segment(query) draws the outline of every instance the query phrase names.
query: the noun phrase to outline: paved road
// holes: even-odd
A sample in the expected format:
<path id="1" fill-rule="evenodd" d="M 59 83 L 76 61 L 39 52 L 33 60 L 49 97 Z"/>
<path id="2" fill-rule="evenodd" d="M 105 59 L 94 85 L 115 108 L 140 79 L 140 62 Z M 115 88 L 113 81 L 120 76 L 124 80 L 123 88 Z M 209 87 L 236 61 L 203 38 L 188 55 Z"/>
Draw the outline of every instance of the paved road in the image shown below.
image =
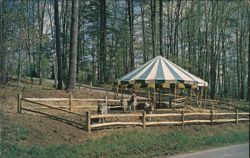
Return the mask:
<path id="1" fill-rule="evenodd" d="M 249 158 L 249 143 L 245 144 L 235 145 L 231 146 L 214 149 L 209 150 L 205 151 L 198 152 L 185 154 L 177 155 L 169 157 L 164 157 L 167 158 Z"/>

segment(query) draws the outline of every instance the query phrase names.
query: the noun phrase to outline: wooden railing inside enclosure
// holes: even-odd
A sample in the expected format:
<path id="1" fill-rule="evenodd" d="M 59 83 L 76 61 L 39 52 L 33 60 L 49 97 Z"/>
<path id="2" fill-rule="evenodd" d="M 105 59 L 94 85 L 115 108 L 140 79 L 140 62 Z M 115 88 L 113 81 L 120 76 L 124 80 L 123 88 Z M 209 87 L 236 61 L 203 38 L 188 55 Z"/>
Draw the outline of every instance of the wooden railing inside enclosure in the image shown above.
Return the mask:
<path id="1" fill-rule="evenodd" d="M 97 109 L 97 102 L 105 102 L 107 106 L 109 109 L 113 108 L 117 108 L 121 107 L 120 104 L 120 100 L 118 99 L 110 99 L 106 97 L 103 99 L 85 99 L 73 98 L 72 94 L 71 96 L 70 94 L 68 98 L 23 98 L 21 94 L 18 94 L 17 100 L 18 102 L 17 109 L 17 113 L 21 113 L 22 101 L 28 102 L 33 104 L 40 105 L 39 107 L 25 107 L 34 109 L 39 108 L 39 109 L 52 108 L 60 110 L 63 109 L 66 111 L 72 111 L 72 109 L 80 108 L 88 110 L 88 108 L 91 108 L 91 110 L 96 111 Z M 96 103 L 95 105 L 82 105 L 74 104 L 74 101 Z M 42 103 L 44 102 L 65 102 L 65 104 L 61 105 L 49 105 Z M 138 99 L 138 103 L 147 101 L 147 99 Z"/>
<path id="2" fill-rule="evenodd" d="M 232 102 L 227 102 L 218 100 L 206 99 L 202 99 L 198 101 L 204 103 L 208 103 L 212 104 L 213 107 L 211 108 L 216 108 L 216 107 L 220 108 L 229 109 L 235 110 L 237 107 L 238 106 L 231 103 Z"/>

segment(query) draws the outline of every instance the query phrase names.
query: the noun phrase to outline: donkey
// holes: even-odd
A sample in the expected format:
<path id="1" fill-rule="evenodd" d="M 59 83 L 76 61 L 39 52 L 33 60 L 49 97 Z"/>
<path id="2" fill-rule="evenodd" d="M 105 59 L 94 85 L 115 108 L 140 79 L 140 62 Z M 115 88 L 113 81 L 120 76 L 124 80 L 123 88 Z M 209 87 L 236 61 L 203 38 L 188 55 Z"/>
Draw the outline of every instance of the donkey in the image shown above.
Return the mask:
<path id="1" fill-rule="evenodd" d="M 120 104 L 122 108 L 124 113 L 128 110 L 128 100 L 126 99 L 122 99 L 121 101 L 120 99 Z"/>
<path id="2" fill-rule="evenodd" d="M 108 110 L 106 104 L 102 102 L 98 102 L 98 105 L 97 114 L 103 114 L 101 115 L 106 114 L 108 113 Z M 100 118 L 99 120 L 99 124 L 100 123 L 106 122 L 106 118 Z"/>
<path id="3" fill-rule="evenodd" d="M 132 112 L 134 112 L 137 105 L 137 98 L 135 94 L 133 94 L 131 98 L 128 102 L 129 113 L 130 112 L 134 111 Z"/>
<path id="4" fill-rule="evenodd" d="M 144 107 L 144 111 L 146 111 L 146 114 L 152 114 L 154 110 L 154 106 L 153 102 L 148 103 L 150 102 L 146 102 Z M 149 116 L 148 120 L 150 121 L 151 119 Z"/>

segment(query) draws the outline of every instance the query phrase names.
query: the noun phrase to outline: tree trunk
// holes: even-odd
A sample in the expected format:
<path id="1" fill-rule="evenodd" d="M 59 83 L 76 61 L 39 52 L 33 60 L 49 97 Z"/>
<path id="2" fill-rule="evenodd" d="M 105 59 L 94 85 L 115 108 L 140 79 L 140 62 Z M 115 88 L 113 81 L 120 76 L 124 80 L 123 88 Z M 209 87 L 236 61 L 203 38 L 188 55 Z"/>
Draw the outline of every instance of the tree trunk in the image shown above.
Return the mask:
<path id="1" fill-rule="evenodd" d="M 174 51 L 173 49 L 174 53 L 174 58 L 176 58 L 178 62 L 178 26 L 179 20 L 180 10 L 181 4 L 181 0 L 177 0 L 177 6 L 175 14 L 175 21 L 174 36 L 174 45 L 173 43 Z"/>
<path id="2" fill-rule="evenodd" d="M 134 17 L 133 8 L 134 10 L 133 5 L 133 0 L 129 0 L 127 1 L 128 3 L 128 9 L 129 25 L 129 30 L 130 38 L 129 42 L 130 40 L 129 49 L 130 65 L 130 70 L 133 70 L 134 68 L 134 57 L 133 42 L 134 38 L 133 37 L 134 30 L 133 27 L 134 19 L 133 15 Z"/>
<path id="3" fill-rule="evenodd" d="M 96 56 L 95 51 L 96 51 L 94 46 L 95 44 L 95 39 L 93 36 L 92 40 L 91 45 L 92 43 L 91 52 L 92 55 L 91 55 L 93 59 L 92 60 L 92 79 L 95 80 L 96 80 L 96 61 L 95 63 Z"/>
<path id="4" fill-rule="evenodd" d="M 142 34 L 143 38 L 142 36 L 143 40 L 143 61 L 145 64 L 147 60 L 147 56 L 146 53 L 147 55 L 146 50 L 146 44 L 145 29 L 144 15 L 145 17 L 144 13 L 145 15 L 144 10 L 144 6 L 145 2 L 144 1 L 146 0 L 142 0 L 140 4 L 141 4 L 141 16 L 142 20 L 141 18 L 142 22 Z"/>
<path id="5" fill-rule="evenodd" d="M 167 28 L 164 30 L 166 30 L 165 37 L 169 37 L 167 38 L 165 38 L 165 40 L 167 48 L 165 54 L 166 52 L 166 58 L 169 59 L 170 55 L 170 32 L 169 34 L 170 30 L 169 32 L 170 28 L 170 1 L 168 1 L 167 4 Z"/>
<path id="6" fill-rule="evenodd" d="M 68 44 L 67 46 L 68 30 L 68 12 L 69 8 L 68 10 L 69 3 L 68 5 L 69 1 L 67 0 L 64 1 L 65 4 L 64 4 L 63 8 L 65 8 L 63 11 L 63 21 L 62 25 L 63 29 L 63 33 L 62 37 L 63 35 L 62 46 L 62 67 L 63 73 L 62 71 L 63 79 L 64 80 L 66 79 L 65 75 L 67 71 L 67 48 Z"/>
<path id="7" fill-rule="evenodd" d="M 249 107 L 250 105 L 250 28 L 248 24 L 248 97 L 247 98 L 249 102 Z M 248 13 L 248 21 L 249 19 L 248 23 L 250 24 L 250 16 Z"/>
<path id="8" fill-rule="evenodd" d="M 5 83 L 5 49 L 4 51 L 5 45 L 4 47 L 5 43 L 5 40 L 3 40 L 4 38 L 5 27 L 4 18 L 3 19 L 4 12 L 3 10 L 5 6 L 4 3 L 4 1 L 0 1 L 0 25 L 1 23 L 0 32 L 0 53 L 1 51 L 0 56 L 0 83 Z"/>
<path id="9" fill-rule="evenodd" d="M 63 89 L 62 78 L 62 61 L 61 48 L 60 33 L 61 33 L 60 30 L 59 14 L 58 7 L 58 0 L 55 0 L 54 3 L 54 16 L 55 28 L 56 44 L 56 49 L 57 65 L 57 78 L 58 80 L 57 85 L 57 89 Z"/>
<path id="10" fill-rule="evenodd" d="M 227 89 L 228 89 L 226 85 L 227 80 L 226 79 L 227 76 L 226 71 L 226 62 L 227 64 L 226 59 L 226 54 L 225 45 L 225 41 L 223 38 L 222 43 L 222 83 L 223 93 L 223 97 L 226 98 L 227 96 Z"/>
<path id="11" fill-rule="evenodd" d="M 162 37 L 163 30 L 162 32 L 163 22 L 162 18 L 163 4 L 163 0 L 160 0 L 159 3 L 159 36 L 160 50 L 160 55 L 163 56 L 164 56 L 163 52 L 162 39 L 163 35 Z"/>
<path id="12" fill-rule="evenodd" d="M 28 53 L 29 65 L 29 70 L 31 82 L 33 85 L 33 79 L 32 66 L 31 55 L 29 41 L 30 43 L 30 35 L 28 31 L 27 33 L 27 39 L 25 43 L 25 46 Z"/>
<path id="13" fill-rule="evenodd" d="M 99 0 L 100 6 L 100 39 L 99 37 L 100 43 L 99 42 L 100 50 L 100 68 L 99 74 L 100 76 L 100 82 L 102 82 L 107 81 L 108 75 L 107 77 L 107 72 L 106 67 L 107 69 L 106 52 L 106 0 Z"/>
<path id="14" fill-rule="evenodd" d="M 76 74 L 77 56 L 77 51 L 78 27 L 78 14 L 79 4 L 79 0 L 72 0 L 72 7 L 71 24 L 71 29 L 70 46 L 70 58 L 69 73 L 69 77 L 67 89 L 70 90 L 74 90 L 76 81 Z"/>
<path id="15" fill-rule="evenodd" d="M 43 33 L 44 19 L 44 15 L 46 3 L 46 1 L 43 2 L 43 5 L 41 9 L 40 6 L 40 0 L 37 1 L 38 7 L 38 13 L 39 29 L 39 59 L 38 63 L 39 69 L 39 85 L 42 85 L 42 64 L 41 59 L 42 61 L 43 47 L 42 49 L 43 45 L 42 47 L 43 43 L 42 45 L 43 41 Z M 41 16 L 40 14 L 41 11 Z"/>
<path id="16" fill-rule="evenodd" d="M 152 38 L 151 36 L 152 40 L 152 45 L 153 57 L 157 56 L 156 55 L 155 50 L 155 0 L 151 0 L 151 6 L 150 4 L 151 12 L 151 34 Z"/>
<path id="17" fill-rule="evenodd" d="M 81 65 L 80 67 L 81 60 L 81 58 L 80 60 L 82 52 L 81 49 L 82 44 L 81 41 L 82 43 L 82 38 L 80 37 L 83 37 L 80 31 L 81 26 L 82 22 L 80 21 L 82 21 L 80 17 L 80 8 L 78 11 L 79 22 L 78 25 L 78 35 L 79 33 L 78 37 L 77 50 L 78 54 L 77 52 L 77 62 L 76 75 L 78 80 L 78 78 L 80 73 L 80 69 Z"/>
<path id="18" fill-rule="evenodd" d="M 210 96 L 213 100 L 215 98 L 216 88 L 216 59 L 217 61 L 216 57 L 215 59 L 216 55 L 214 48 L 214 34 L 213 34 L 215 30 L 214 27 L 215 23 L 214 18 L 215 15 L 214 14 L 215 5 L 213 4 L 216 2 L 212 1 L 211 3 L 212 10 L 211 17 L 212 15 L 211 28 L 211 50 L 210 67 L 210 71 L 211 79 L 210 77 L 211 89 Z"/>
<path id="19" fill-rule="evenodd" d="M 236 57 L 236 63 L 237 67 L 236 65 L 237 71 L 236 69 L 237 73 L 237 98 L 241 97 L 240 96 L 240 86 L 241 88 L 240 83 L 240 67 L 239 64 L 240 66 L 239 61 L 240 63 L 239 59 L 240 61 L 239 57 L 240 55 L 238 54 L 240 54 L 239 50 L 240 52 L 239 48 L 240 50 L 239 46 L 240 48 L 239 44 L 240 46 L 239 39 L 239 32 L 237 31 L 239 31 L 237 27 L 236 34 L 236 42 L 237 46 Z"/>
<path id="20" fill-rule="evenodd" d="M 243 28 L 241 25 L 240 30 L 240 35 L 239 39 L 240 37 L 239 41 L 240 39 L 239 48 L 239 54 L 240 66 L 239 64 L 240 68 L 240 73 L 239 71 L 240 75 L 240 87 L 241 85 L 240 92 L 240 99 L 244 99 L 244 84 L 243 71 L 244 67 L 243 69 L 243 62 L 244 64 L 243 58 L 244 54 L 243 56 L 243 50 L 242 52 L 243 48 Z"/>
<path id="21" fill-rule="evenodd" d="M 22 56 L 21 55 L 21 50 L 19 50 L 18 53 L 18 87 L 20 87 L 21 83 L 21 70 L 22 72 L 21 65 L 22 63 L 21 62 L 22 58 L 21 60 Z"/>

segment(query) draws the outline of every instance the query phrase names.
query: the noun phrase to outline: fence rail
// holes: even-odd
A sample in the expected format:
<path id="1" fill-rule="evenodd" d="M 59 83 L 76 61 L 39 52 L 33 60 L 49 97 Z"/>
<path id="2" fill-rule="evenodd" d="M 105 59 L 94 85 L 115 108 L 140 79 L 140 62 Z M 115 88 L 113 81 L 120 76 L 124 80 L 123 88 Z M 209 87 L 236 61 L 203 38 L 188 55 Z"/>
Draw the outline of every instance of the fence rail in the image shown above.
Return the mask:
<path id="1" fill-rule="evenodd" d="M 86 122 L 85 126 L 87 131 L 91 132 L 92 129 L 100 127 L 112 126 L 119 125 L 134 125 L 141 126 L 145 129 L 147 126 L 156 125 L 180 125 L 184 126 L 185 124 L 196 123 L 209 123 L 213 126 L 213 123 L 230 122 L 234 122 L 237 124 L 241 121 L 249 121 L 249 112 L 238 112 L 238 109 L 236 109 L 235 112 L 222 113 L 218 113 L 211 110 L 210 113 L 206 112 L 207 113 L 201 113 L 195 112 L 189 113 L 185 113 L 182 110 L 181 113 L 160 113 L 148 114 L 144 111 L 141 113 L 134 113 L 124 114 L 126 113 L 118 114 L 104 114 L 106 115 L 96 114 L 92 115 L 90 110 L 86 112 Z M 35 108 L 46 108 L 55 110 L 83 117 L 83 115 L 72 111 L 72 101 L 84 101 L 88 102 L 97 101 L 105 101 L 107 106 L 107 102 L 120 102 L 120 100 L 110 99 L 107 98 L 103 99 L 75 99 L 71 96 L 68 98 L 22 98 L 21 94 L 18 94 L 17 101 L 17 113 L 21 113 L 22 110 L 33 112 L 32 108 L 28 107 L 23 107 L 21 103 L 26 102 L 38 105 L 40 106 Z M 102 119 L 106 118 L 137 118 L 137 121 L 130 121 L 126 122 L 120 121 L 106 122 L 93 124 L 93 119 Z M 42 103 L 36 101 L 68 101 L 68 106 L 63 106 L 63 107 L 67 109 L 62 109 L 62 106 L 53 106 Z M 73 106 L 73 108 L 85 108 L 88 106 Z M 162 118 L 163 120 L 159 121 L 150 119 Z M 227 118 L 217 118 L 215 117 L 227 116 Z M 193 116 L 196 118 L 191 119 L 189 118 Z M 210 117 L 205 119 L 202 116 Z M 202 118 L 197 119 L 197 116 Z M 171 117 L 171 119 L 168 118 Z M 97 106 L 92 106 L 95 107 Z"/>
<path id="2" fill-rule="evenodd" d="M 236 109 L 235 113 L 229 112 L 231 113 L 214 113 L 211 109 L 211 113 L 184 113 L 183 111 L 180 113 L 176 113 L 154 114 L 146 114 L 145 110 L 141 113 L 133 114 L 115 114 L 95 115 L 97 114 L 92 115 L 90 111 L 86 113 L 86 129 L 90 134 L 92 129 L 100 127 L 112 126 L 117 125 L 136 125 L 141 126 L 145 129 L 147 126 L 156 125 L 180 125 L 184 126 L 185 124 L 196 123 L 209 123 L 213 126 L 213 123 L 234 122 L 235 122 L 237 125 L 239 121 L 249 121 L 249 113 L 244 112 L 240 113 Z M 140 118 L 140 122 L 136 121 L 134 122 L 128 121 L 130 122 L 124 122 L 120 121 L 116 122 L 107 122 L 92 124 L 92 119 L 111 118 L 130 118 L 132 117 L 136 117 Z M 196 118 L 194 119 L 188 119 L 184 117 L 187 116 L 211 116 L 207 119 L 202 118 L 198 119 Z M 172 117 L 171 121 L 170 119 L 166 119 L 162 121 L 148 121 L 148 119 L 157 118 L 161 118 L 164 117 Z M 214 118 L 217 116 L 229 116 L 231 117 L 226 119 L 224 118 Z M 248 118 L 239 118 L 239 116 L 248 116 Z M 174 117 L 175 120 L 173 120 Z"/>
<path id="3" fill-rule="evenodd" d="M 52 106 L 41 103 L 40 103 L 26 99 L 27 98 L 21 98 L 20 102 L 23 101 L 39 105 L 43 107 L 52 109 L 68 113 L 81 116 L 83 115 L 77 113 L 66 110 Z M 24 108 L 21 106 L 19 107 L 20 111 L 19 113 L 21 113 L 21 110 L 25 110 L 28 108 Z"/>
<path id="4" fill-rule="evenodd" d="M 95 105 L 79 105 L 73 104 L 74 101 L 87 102 L 91 102 L 89 103 L 95 102 L 93 103 L 100 102 L 105 102 L 107 107 L 110 109 L 115 108 L 122 108 L 122 106 L 120 104 L 121 100 L 119 99 L 109 99 L 106 95 L 105 99 L 85 99 L 73 98 L 72 94 L 71 96 L 70 94 L 68 98 L 24 98 L 20 95 L 22 94 L 18 94 L 18 108 L 17 112 L 20 113 L 22 102 L 23 101 L 39 105 L 41 105 L 41 107 L 28 107 L 31 108 L 35 108 L 33 109 L 39 108 L 37 109 L 55 108 L 53 109 L 58 108 L 60 111 L 60 109 L 65 108 L 71 111 L 73 107 L 74 108 L 78 109 L 81 108 L 93 108 L 94 111 L 98 110 L 97 109 L 97 104 Z M 62 101 L 67 101 L 68 103 L 64 105 L 53 105 L 53 107 L 40 102 L 60 102 Z M 138 100 L 138 103 L 144 103 L 149 99 L 144 98 L 140 98 L 136 100 Z M 128 98 L 127 100 L 129 100 Z"/>

